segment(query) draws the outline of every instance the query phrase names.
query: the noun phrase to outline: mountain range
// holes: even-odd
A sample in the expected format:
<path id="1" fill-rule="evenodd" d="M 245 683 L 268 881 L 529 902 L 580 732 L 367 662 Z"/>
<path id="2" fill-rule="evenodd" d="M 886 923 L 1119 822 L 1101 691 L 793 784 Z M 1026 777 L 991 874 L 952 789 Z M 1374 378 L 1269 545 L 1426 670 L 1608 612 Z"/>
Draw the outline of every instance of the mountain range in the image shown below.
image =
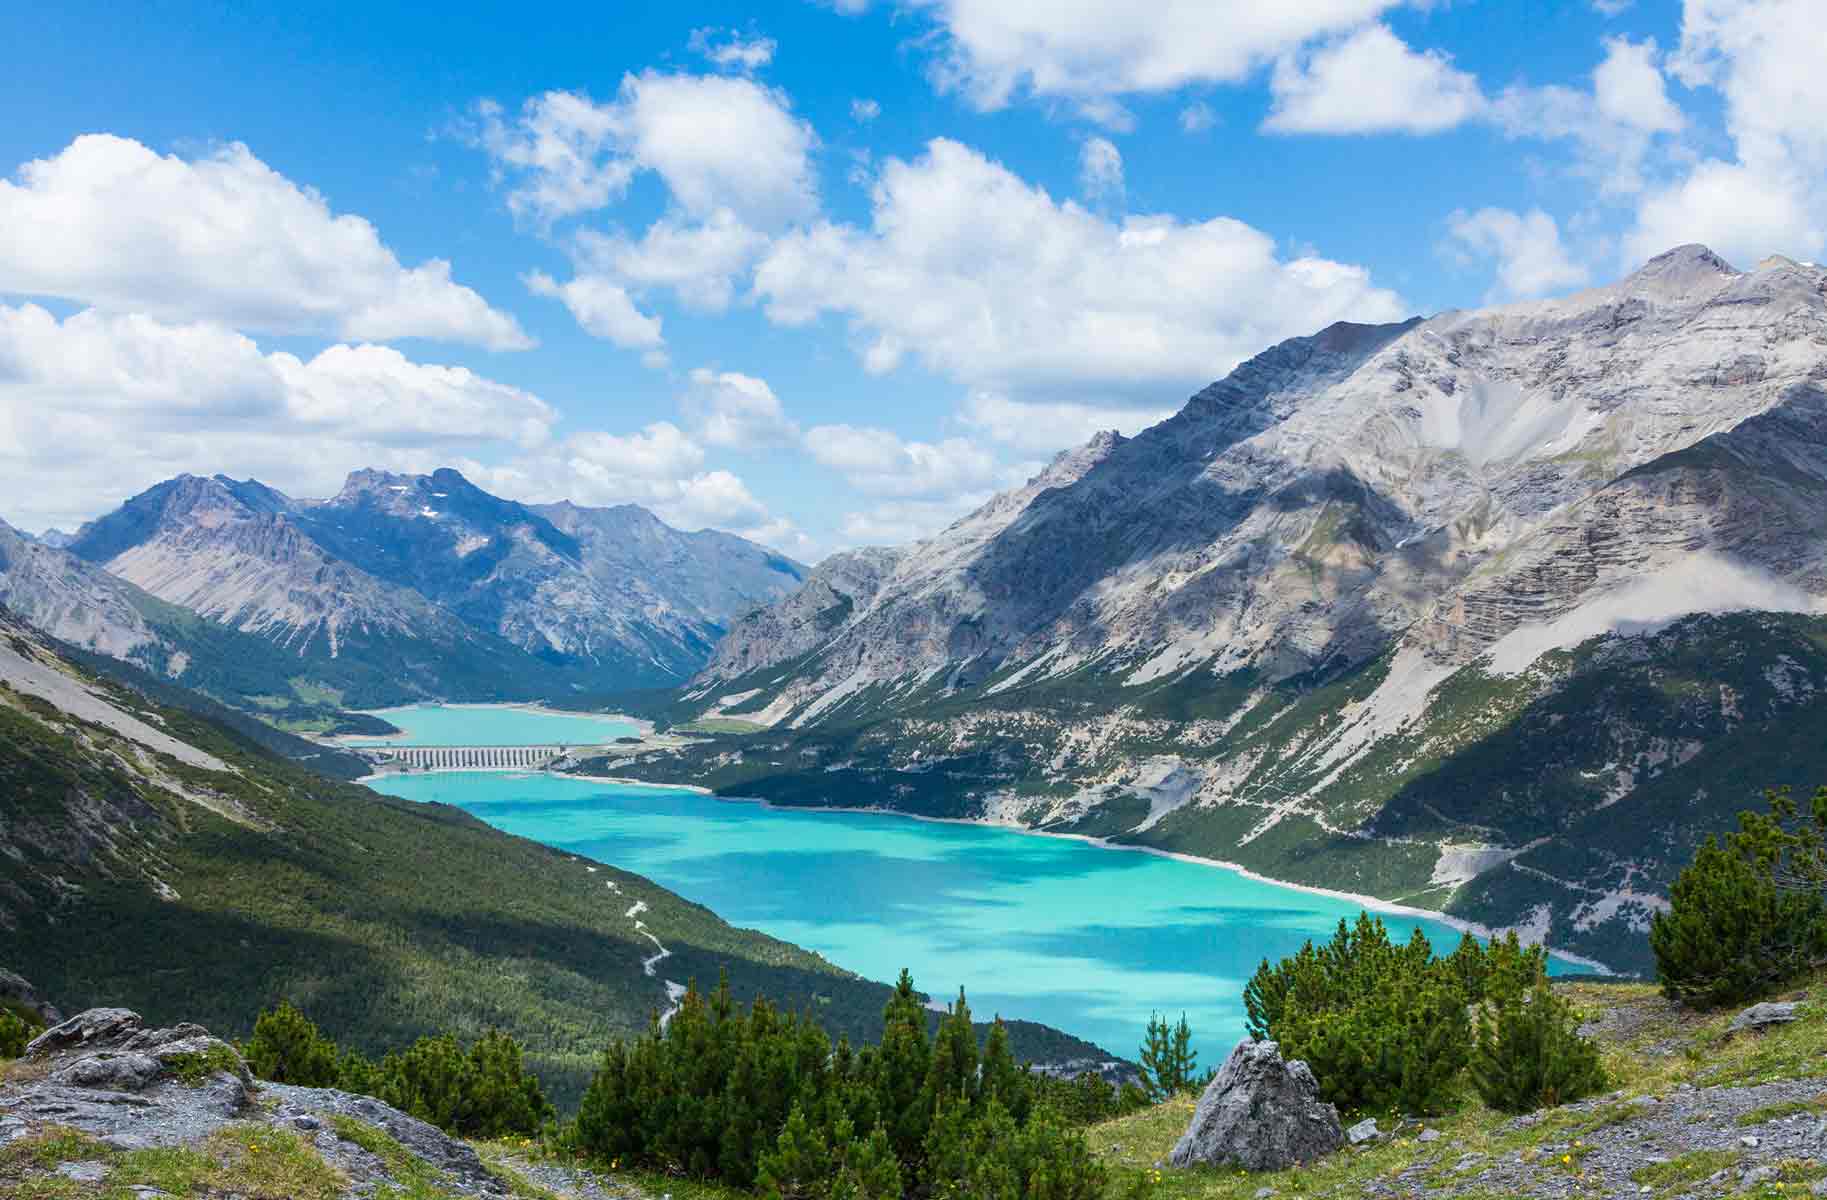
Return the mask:
<path id="1" fill-rule="evenodd" d="M 738 620 L 669 715 L 749 732 L 616 768 L 799 803 L 860 803 L 1104 836 L 1243 864 L 1284 879 L 1377 895 L 1531 932 L 1619 965 L 1644 965 L 1643 929 L 1696 842 L 1774 785 L 1824 779 L 1822 696 L 1827 688 L 1827 270 L 1777 257 L 1740 272 L 1702 246 L 1683 246 L 1616 283 L 1556 299 L 1377 326 L 1342 324 L 1269 348 L 1133 439 L 1103 433 L 933 537 L 903 549 L 839 554 L 816 567 L 796 594 Z"/>
<path id="2" fill-rule="evenodd" d="M 704 664 L 725 626 L 751 609 L 789 593 L 805 576 L 802 565 L 744 539 L 713 531 L 683 534 L 637 506 L 526 505 L 492 496 L 448 468 L 424 476 L 355 471 L 338 494 L 326 500 L 296 500 L 256 481 L 186 475 L 160 483 L 68 535 L 36 542 L 0 525 L 0 602 L 69 643 L 106 653 L 231 700 L 280 713 L 316 706 L 375 706 L 426 697 L 527 698 L 677 684 Z"/>

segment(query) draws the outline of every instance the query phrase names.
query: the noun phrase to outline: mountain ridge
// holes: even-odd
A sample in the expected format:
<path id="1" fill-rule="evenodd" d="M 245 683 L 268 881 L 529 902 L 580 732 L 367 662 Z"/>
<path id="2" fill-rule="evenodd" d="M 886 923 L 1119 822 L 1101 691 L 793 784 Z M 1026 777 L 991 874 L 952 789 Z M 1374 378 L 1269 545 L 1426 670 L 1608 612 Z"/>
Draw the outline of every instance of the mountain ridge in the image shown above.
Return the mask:
<path id="1" fill-rule="evenodd" d="M 151 633 L 129 610 L 157 601 L 262 642 L 296 663 L 266 662 L 253 689 L 213 693 L 231 703 L 290 706 L 332 696 L 333 702 L 366 707 L 426 698 L 552 698 L 678 683 L 700 667 L 727 623 L 798 585 L 806 568 L 783 555 L 727 533 L 676 531 L 637 506 L 528 505 L 490 495 L 447 467 L 422 476 L 359 469 L 328 499 L 295 499 L 255 480 L 185 474 L 156 484 L 80 528 L 61 549 L 17 535 L 8 561 L 35 563 L 38 592 L 49 569 L 84 574 L 58 555 L 66 552 L 91 569 L 92 597 L 109 612 L 77 613 L 40 596 L 34 610 L 76 644 L 106 652 L 112 644 L 139 666 L 166 669 L 146 647 L 180 640 Z"/>
<path id="2" fill-rule="evenodd" d="M 1702 246 L 1663 253 L 1623 280 L 1568 296 L 1379 326 L 1340 325 L 1266 349 L 1145 432 L 1068 451 L 1065 475 L 1004 494 L 896 558 L 841 614 L 812 591 L 742 621 L 674 707 L 675 718 L 740 717 L 750 734 L 615 767 L 658 779 L 700 775 L 720 790 L 814 805 L 837 793 L 880 795 L 889 807 L 1105 836 L 1244 864 L 1274 877 L 1403 899 L 1547 936 L 1566 948 L 1641 967 L 1641 929 L 1684 854 L 1773 782 L 1797 782 L 1798 763 L 1761 763 L 1744 740 L 1752 727 L 1788 744 L 1816 722 L 1827 564 L 1827 270 L 1778 258 L 1741 273 Z M 1611 833 L 1568 860 L 1573 832 L 1627 820 L 1636 793 L 1687 841 L 1657 836 L 1645 854 Z M 1752 778 L 1735 789 L 1697 782 L 1702 766 L 1729 753 Z M 1520 728 L 1568 743 L 1553 754 L 1533 753 L 1513 739 Z M 1520 798 L 1515 808 L 1481 802 L 1469 779 L 1481 787 Z M 1688 780 L 1686 811 L 1670 819 L 1665 797 Z M 831 614 L 815 639 L 797 607 Z M 1581 739 L 1556 732 L 1583 718 Z"/>

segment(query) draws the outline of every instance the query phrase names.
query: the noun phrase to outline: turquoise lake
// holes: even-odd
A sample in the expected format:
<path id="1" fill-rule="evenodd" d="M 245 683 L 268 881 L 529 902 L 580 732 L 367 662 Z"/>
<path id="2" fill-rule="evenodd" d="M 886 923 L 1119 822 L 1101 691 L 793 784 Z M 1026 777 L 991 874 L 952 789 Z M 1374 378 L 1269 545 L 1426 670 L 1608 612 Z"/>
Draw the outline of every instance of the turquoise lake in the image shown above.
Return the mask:
<path id="1" fill-rule="evenodd" d="M 488 705 L 414 705 L 369 712 L 401 729 L 405 737 L 341 739 L 350 746 L 397 745 L 432 746 L 485 745 L 492 746 L 561 744 L 595 745 L 640 732 L 637 726 L 626 719 L 588 714 L 576 714 Z"/>
<path id="2" fill-rule="evenodd" d="M 595 782 L 545 774 L 452 772 L 386 777 L 369 785 L 393 795 L 459 806 L 498 828 L 638 873 L 713 910 L 734 925 L 752 927 L 811 949 L 864 976 L 890 982 L 905 965 L 923 990 L 944 999 L 964 985 L 979 1016 L 998 1013 L 1046 1022 L 1133 1059 L 1151 1010 L 1189 1017 L 1203 1064 L 1216 1065 L 1245 1031 L 1240 992 L 1262 958 L 1287 955 L 1360 911 L 1356 904 L 1261 882 L 1221 868 L 997 828 L 924 822 L 891 815 L 772 809 L 681 790 Z M 1441 923 L 1386 916 L 1398 938 L 1420 925 L 1439 949 L 1451 949 L 1459 934 Z"/>

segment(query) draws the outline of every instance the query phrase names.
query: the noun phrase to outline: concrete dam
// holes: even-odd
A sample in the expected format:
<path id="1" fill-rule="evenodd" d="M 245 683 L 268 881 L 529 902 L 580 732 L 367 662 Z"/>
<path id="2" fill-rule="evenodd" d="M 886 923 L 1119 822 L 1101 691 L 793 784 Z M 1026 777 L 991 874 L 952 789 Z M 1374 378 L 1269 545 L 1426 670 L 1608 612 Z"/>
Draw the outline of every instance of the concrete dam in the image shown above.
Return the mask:
<path id="1" fill-rule="evenodd" d="M 480 746 L 397 746 L 363 747 L 361 752 L 379 765 L 423 769 L 541 768 L 575 748 L 562 745 L 524 745 Z"/>

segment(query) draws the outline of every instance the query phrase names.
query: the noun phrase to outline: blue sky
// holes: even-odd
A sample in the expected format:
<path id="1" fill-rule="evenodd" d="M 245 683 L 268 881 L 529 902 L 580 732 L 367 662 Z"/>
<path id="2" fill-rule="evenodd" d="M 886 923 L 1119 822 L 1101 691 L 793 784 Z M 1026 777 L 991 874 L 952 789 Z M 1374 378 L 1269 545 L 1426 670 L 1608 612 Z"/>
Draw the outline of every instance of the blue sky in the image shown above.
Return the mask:
<path id="1" fill-rule="evenodd" d="M 1338 319 L 1379 320 L 1548 295 L 1610 280 L 1670 244 L 1703 240 L 1744 267 L 1769 253 L 1818 258 L 1827 239 L 1827 44 L 1817 0 L 1693 0 L 1546 4 L 1121 0 L 784 0 L 774 4 L 470 6 L 314 5 L 250 15 L 240 5 L 57 5 L 0 17 L 10 59 L 0 91 L 0 515 L 25 529 L 74 524 L 177 470 L 256 476 L 298 495 L 328 495 L 351 468 L 459 466 L 486 487 L 521 498 L 644 503 L 677 525 L 727 527 L 811 559 L 845 545 L 901 541 L 932 531 L 1102 426 L 1136 432 L 1253 352 Z"/>

